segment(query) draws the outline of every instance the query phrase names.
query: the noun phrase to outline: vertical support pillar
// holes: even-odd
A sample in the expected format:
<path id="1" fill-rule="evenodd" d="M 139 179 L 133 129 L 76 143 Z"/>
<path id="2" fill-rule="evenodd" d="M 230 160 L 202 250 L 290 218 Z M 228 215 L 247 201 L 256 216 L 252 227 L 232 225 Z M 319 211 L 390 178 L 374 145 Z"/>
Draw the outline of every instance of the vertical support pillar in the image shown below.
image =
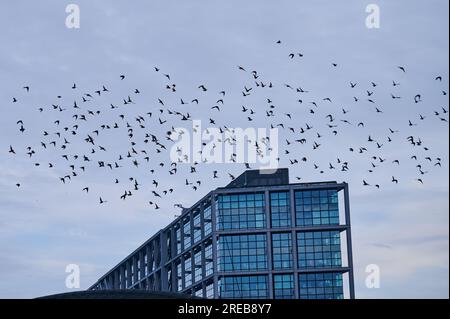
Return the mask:
<path id="1" fill-rule="evenodd" d="M 349 188 L 347 183 L 345 183 L 344 190 L 345 217 L 346 230 L 347 252 L 349 272 L 349 287 L 350 299 L 355 299 L 354 282 L 353 258 L 352 246 L 351 231 L 350 211 Z"/>
<path id="2" fill-rule="evenodd" d="M 272 252 L 272 241 L 270 229 L 271 229 L 271 221 L 270 198 L 270 193 L 267 189 L 264 193 L 265 203 L 266 224 L 265 229 L 266 227 L 266 252 L 267 256 L 268 278 L 268 295 L 269 299 L 273 299 L 273 276 L 272 269 L 273 271 Z"/>
<path id="3" fill-rule="evenodd" d="M 298 259 L 297 234 L 295 230 L 292 230 L 291 235 L 292 251 L 293 265 L 294 275 L 293 273 L 294 287 L 294 295 L 295 299 L 299 299 L 299 293 L 298 270 Z M 289 191 L 290 201 L 291 226 L 294 229 L 296 226 L 296 221 L 295 198 L 295 192 L 291 187 Z"/>
<path id="4" fill-rule="evenodd" d="M 212 242 L 213 264 L 213 281 L 214 299 L 218 299 L 220 297 L 219 292 L 219 278 L 217 274 L 218 270 L 218 256 L 217 233 L 217 220 L 219 212 L 216 209 L 215 196 L 216 196 L 215 192 L 212 192 L 211 197 L 211 208 L 212 238 Z"/>

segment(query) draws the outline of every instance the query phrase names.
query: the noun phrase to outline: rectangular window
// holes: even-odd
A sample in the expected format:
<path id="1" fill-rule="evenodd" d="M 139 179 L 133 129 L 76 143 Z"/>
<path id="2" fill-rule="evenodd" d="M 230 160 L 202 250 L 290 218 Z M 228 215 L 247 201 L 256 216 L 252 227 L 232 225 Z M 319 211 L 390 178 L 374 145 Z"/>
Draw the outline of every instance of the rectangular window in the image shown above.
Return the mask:
<path id="1" fill-rule="evenodd" d="M 251 235 L 241 235 L 221 236 L 219 239 L 219 271 L 246 271 L 263 270 L 267 269 L 266 238 L 266 234 L 253 234 Z"/>
<path id="2" fill-rule="evenodd" d="M 264 193 L 250 193 L 246 194 L 226 195 L 219 195 L 217 207 L 218 209 L 217 220 L 218 230 L 241 229 L 248 229 L 263 228 L 266 226 L 264 196 Z"/>
<path id="3" fill-rule="evenodd" d="M 299 268 L 324 268 L 341 267 L 342 263 L 341 258 L 340 235 L 340 231 L 326 231 L 320 232 L 314 231 L 316 232 L 297 232 L 297 243 L 298 265 Z"/>
<path id="4" fill-rule="evenodd" d="M 167 255 L 168 259 L 171 259 L 172 257 L 172 239 L 171 232 L 170 229 L 167 233 L 166 231 L 166 236 L 167 240 L 166 241 L 167 251 Z"/>
<path id="5" fill-rule="evenodd" d="M 177 279 L 177 291 L 182 291 L 183 287 L 182 282 L 182 267 L 181 262 L 178 261 L 176 265 Z"/>
<path id="6" fill-rule="evenodd" d="M 194 232 L 193 241 L 194 239 L 194 244 L 198 242 L 201 238 L 201 218 L 200 213 L 201 212 L 198 211 L 194 212 L 193 222 Z"/>
<path id="7" fill-rule="evenodd" d="M 185 257 L 184 265 L 185 277 L 185 283 L 184 288 L 186 288 L 192 285 L 192 268 L 191 257 L 192 256 L 188 255 L 186 256 Z"/>
<path id="8" fill-rule="evenodd" d="M 290 203 L 289 196 L 289 192 L 271 192 L 270 195 L 270 203 L 271 219 L 271 223 L 272 227 L 289 227 L 291 224 Z"/>
<path id="9" fill-rule="evenodd" d="M 294 281 L 293 274 L 282 274 L 280 275 L 274 275 L 273 279 L 274 291 L 274 298 L 277 299 L 293 299 L 295 298 L 295 294 Z"/>
<path id="10" fill-rule="evenodd" d="M 201 280 L 203 276 L 202 271 L 202 252 L 200 249 L 199 251 L 195 253 L 194 258 L 195 269 L 194 270 L 194 282 L 197 282 Z"/>
<path id="11" fill-rule="evenodd" d="M 181 253 L 182 249 L 182 239 L 181 230 L 178 225 L 175 230 L 176 244 L 177 255 Z"/>
<path id="12" fill-rule="evenodd" d="M 203 290 L 201 286 L 198 287 L 197 286 L 194 294 L 197 297 L 203 297 Z"/>
<path id="13" fill-rule="evenodd" d="M 149 275 L 148 274 L 148 265 L 147 267 L 148 259 L 146 251 L 144 254 L 144 266 L 145 276 Z"/>
<path id="14" fill-rule="evenodd" d="M 274 269 L 290 269 L 293 267 L 292 262 L 292 246 L 291 233 L 276 233 L 272 235 L 272 244 L 273 266 Z"/>
<path id="15" fill-rule="evenodd" d="M 211 299 L 215 298 L 214 297 L 214 283 L 212 282 L 207 282 L 206 287 L 206 298 Z"/>
<path id="16" fill-rule="evenodd" d="M 191 247 L 191 225 L 189 217 L 185 219 L 184 220 L 183 228 L 184 244 L 184 249 L 187 249 Z"/>
<path id="17" fill-rule="evenodd" d="M 342 273 L 331 272 L 327 273 L 321 273 L 299 274 L 299 295 L 300 299 L 343 299 L 343 286 Z"/>
<path id="18" fill-rule="evenodd" d="M 205 237 L 212 233 L 212 223 L 211 206 L 209 205 L 204 208 L 204 229 Z"/>
<path id="19" fill-rule="evenodd" d="M 296 222 L 297 226 L 333 225 L 339 224 L 339 213 L 338 194 L 336 190 L 324 190 L 318 191 L 295 191 L 295 200 Z"/>
<path id="20" fill-rule="evenodd" d="M 212 243 L 210 243 L 205 246 L 205 275 L 208 276 L 212 274 L 213 272 L 213 254 Z"/>
<path id="21" fill-rule="evenodd" d="M 241 299 L 268 299 L 268 280 L 266 275 L 258 275 L 256 276 L 241 276 L 225 277 L 221 278 L 219 286 L 220 298 Z"/>

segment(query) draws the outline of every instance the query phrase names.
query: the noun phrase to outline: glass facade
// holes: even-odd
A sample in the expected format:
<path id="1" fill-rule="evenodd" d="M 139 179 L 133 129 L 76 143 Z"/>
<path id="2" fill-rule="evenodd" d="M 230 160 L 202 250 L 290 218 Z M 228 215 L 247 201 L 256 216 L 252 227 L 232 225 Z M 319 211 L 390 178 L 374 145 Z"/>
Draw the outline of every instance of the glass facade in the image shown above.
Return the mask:
<path id="1" fill-rule="evenodd" d="M 182 211 L 182 216 L 151 238 L 131 256 L 100 279 L 96 287 L 108 289 L 130 288 L 179 292 L 205 298 L 339 299 L 344 298 L 344 291 L 353 296 L 352 264 L 348 258 L 351 254 L 341 249 L 351 249 L 348 224 L 339 218 L 338 192 L 344 190 L 344 196 L 348 196 L 347 184 L 321 183 L 264 186 L 260 184 L 250 188 L 219 188 L 209 194 L 191 208 Z M 344 285 L 343 274 L 349 274 Z M 349 216 L 346 208 L 345 217 Z"/>
<path id="2" fill-rule="evenodd" d="M 280 227 L 289 227 L 291 224 L 290 203 L 289 198 L 289 192 L 271 192 L 270 195 L 270 201 L 271 221 L 271 225 L 273 228 Z"/>
<path id="3" fill-rule="evenodd" d="M 211 207 L 212 206 L 208 205 L 204 208 L 204 231 L 205 237 L 212 233 L 212 222 Z"/>
<path id="4" fill-rule="evenodd" d="M 214 270 L 213 263 L 213 252 L 212 243 L 210 243 L 205 246 L 205 276 L 208 276 L 212 274 Z"/>
<path id="5" fill-rule="evenodd" d="M 218 208 L 217 225 L 219 230 L 246 229 L 265 228 L 266 218 L 264 199 L 264 193 L 248 193 L 250 194 L 228 195 L 218 195 Z"/>
<path id="6" fill-rule="evenodd" d="M 268 290 L 268 279 L 266 275 L 256 275 L 252 276 L 239 276 L 223 277 L 220 281 L 220 298 L 230 298 L 253 299 L 265 299 L 269 297 Z"/>
<path id="7" fill-rule="evenodd" d="M 178 225 L 175 229 L 176 245 L 176 247 L 177 255 L 181 253 L 182 249 L 182 239 L 181 230 Z"/>
<path id="8" fill-rule="evenodd" d="M 191 236 L 191 226 L 190 219 L 188 218 L 186 219 L 185 220 L 183 226 L 184 245 L 184 247 L 182 248 L 186 249 L 190 248 L 192 239 Z"/>
<path id="9" fill-rule="evenodd" d="M 297 233 L 297 243 L 298 265 L 299 268 L 324 268 L 339 267 L 342 265 L 341 258 L 340 235 L 340 231 L 326 231 L 320 232 L 314 231 L 316 232 L 301 232 Z"/>
<path id="10" fill-rule="evenodd" d="M 273 276 L 274 296 L 275 299 L 294 299 L 295 297 L 294 277 L 293 274 L 281 274 L 279 275 L 275 275 Z"/>
<path id="11" fill-rule="evenodd" d="M 197 210 L 194 215 L 193 220 L 194 234 L 193 238 L 194 244 L 198 242 L 201 238 L 201 229 L 202 231 L 201 222 L 201 217 L 200 212 L 201 211 Z"/>
<path id="12" fill-rule="evenodd" d="M 202 263 L 202 252 L 203 251 L 199 250 L 195 253 L 194 258 L 194 281 L 195 283 L 199 281 L 203 278 L 203 275 L 202 270 L 203 272 Z"/>
<path id="13" fill-rule="evenodd" d="M 321 273 L 299 274 L 299 299 L 343 299 L 343 282 L 341 273 L 329 272 L 331 273 Z"/>
<path id="14" fill-rule="evenodd" d="M 177 291 L 182 291 L 183 287 L 182 267 L 181 262 L 180 261 L 176 265 L 177 276 L 176 278 L 177 282 L 176 287 L 177 287 Z"/>
<path id="15" fill-rule="evenodd" d="M 185 256 L 184 267 L 185 276 L 184 279 L 184 288 L 186 288 L 192 285 L 192 263 L 190 254 Z"/>
<path id="16" fill-rule="evenodd" d="M 206 285 L 205 297 L 209 299 L 215 298 L 214 297 L 214 283 L 212 282 L 207 282 Z"/>
<path id="17" fill-rule="evenodd" d="M 265 234 L 252 234 L 250 235 L 241 235 L 221 236 L 219 239 L 219 271 L 251 271 L 267 269 L 267 253 L 266 248 L 267 242 Z"/>
<path id="18" fill-rule="evenodd" d="M 278 269 L 289 269 L 293 267 L 292 262 L 292 246 L 291 233 L 273 233 L 272 236 L 272 252 L 273 268 L 277 270 Z"/>
<path id="19" fill-rule="evenodd" d="M 336 190 L 320 190 L 315 191 L 295 191 L 295 204 L 296 222 L 297 226 L 335 225 L 339 224 L 339 216 L 338 195 Z"/>

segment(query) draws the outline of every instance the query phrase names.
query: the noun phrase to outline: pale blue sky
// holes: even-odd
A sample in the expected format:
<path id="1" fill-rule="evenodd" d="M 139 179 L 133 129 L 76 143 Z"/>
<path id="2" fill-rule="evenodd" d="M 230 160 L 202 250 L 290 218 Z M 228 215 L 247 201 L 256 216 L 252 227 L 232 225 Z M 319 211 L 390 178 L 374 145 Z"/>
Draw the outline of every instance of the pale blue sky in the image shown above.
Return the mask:
<path id="1" fill-rule="evenodd" d="M 117 177 L 136 176 L 146 189 L 125 202 L 118 200 L 125 187 L 113 185 L 113 177 L 95 169 L 64 186 L 57 179 L 66 173 L 59 153 L 41 152 L 31 162 L 24 154 L 25 146 L 39 147 L 43 130 L 55 131 L 54 120 L 70 121 L 70 114 L 48 111 L 39 114 L 36 109 L 60 102 L 70 108 L 74 98 L 72 83 L 77 82 L 79 92 L 92 92 L 105 84 L 111 92 L 88 107 L 94 109 L 117 102 L 138 87 L 142 93 L 136 97 L 136 108 L 108 114 L 88 127 L 116 121 L 121 112 L 131 116 L 148 112 L 158 113 L 157 98 L 163 98 L 174 109 L 191 112 L 193 118 L 207 121 L 213 115 L 222 126 L 241 127 L 270 125 L 265 116 L 266 98 L 271 98 L 281 114 L 274 122 L 287 121 L 282 112 L 292 113 L 295 119 L 288 124 L 297 128 L 309 123 L 323 134 L 322 149 L 313 152 L 310 145 L 298 148 L 295 155 L 282 156 L 281 165 L 289 166 L 292 183 L 298 175 L 305 181 L 334 180 L 350 183 L 357 298 L 448 298 L 449 245 L 448 212 L 448 123 L 441 122 L 432 112 L 448 108 L 448 99 L 440 91 L 448 91 L 448 0 L 419 1 L 255 1 L 73 1 L 81 8 L 81 28 L 77 30 L 65 28 L 65 6 L 71 2 L 53 0 L 31 1 L 0 2 L 0 97 L 2 112 L 0 122 L 0 298 L 27 298 L 65 291 L 65 265 L 73 263 L 81 266 L 81 288 L 86 288 L 155 232 L 174 219 L 173 203 L 193 204 L 210 190 L 228 184 L 227 171 L 237 175 L 244 170 L 243 165 L 204 165 L 198 170 L 203 184 L 196 193 L 183 187 L 185 173 L 172 180 L 165 174 L 156 174 L 162 187 L 175 187 L 175 196 L 161 203 L 160 211 L 154 211 L 148 204 L 152 176 L 142 170 L 129 168 Z M 244 100 L 241 93 L 243 85 L 254 85 L 249 76 L 236 69 L 238 64 L 258 72 L 262 78 L 277 85 L 270 94 L 263 91 Z M 400 131 L 391 144 L 385 142 L 382 150 L 371 149 L 366 158 L 350 153 L 347 148 L 367 145 L 368 134 L 380 140 L 387 138 L 389 126 Z M 340 135 L 331 137 L 325 125 L 328 112 L 354 123 L 364 120 L 365 129 L 340 125 Z M 376 263 L 381 269 L 381 289 L 365 288 L 365 266 Z M 367 29 L 365 8 L 368 3 L 377 3 L 381 11 L 381 29 Z M 353 103 L 353 95 L 364 98 L 365 90 L 370 89 L 370 81 L 378 82 L 375 99 L 384 113 L 380 116 L 368 102 Z M 126 137 L 111 134 L 102 138 L 101 143 L 117 153 L 128 147 Z M 425 169 L 424 185 L 417 184 L 417 169 L 409 157 L 416 152 Z M 164 89 L 167 81 L 152 69 L 156 66 L 169 75 L 178 88 L 176 96 Z M 335 163 L 337 156 L 350 162 L 348 173 L 327 170 L 329 162 Z M 430 149 L 429 153 L 412 148 L 404 139 L 410 135 L 421 138 Z M 220 117 L 210 110 L 222 89 L 228 92 Z M 302 105 L 296 102 L 299 95 L 282 87 L 284 83 L 309 90 Z M 373 174 L 368 173 L 371 154 L 388 158 Z M 256 110 L 255 121 L 249 124 L 239 110 L 244 104 Z M 198 96 L 202 99 L 199 107 L 178 105 L 180 96 L 189 101 Z M 442 157 L 442 169 L 426 163 L 425 156 Z M 310 157 L 310 163 L 290 166 L 288 158 Z M 310 100 L 319 103 L 320 114 L 315 117 L 308 113 Z M 380 190 L 362 187 L 362 179 L 381 186 Z M 162 136 L 166 131 L 155 124 L 147 129 Z M 85 145 L 74 141 L 70 153 L 82 150 Z M 302 52 L 305 57 L 290 60 L 287 55 L 292 52 Z M 19 118 L 25 122 L 26 132 L 21 134 L 16 123 Z M 322 175 L 311 167 L 315 162 L 327 172 Z M 412 97 L 422 93 L 423 103 L 414 104 Z M 97 205 L 99 193 L 108 201 L 107 205 Z M 220 180 L 211 180 L 212 170 L 219 170 Z M 208 95 L 196 89 L 201 83 L 208 87 Z M 19 155 L 8 154 L 9 145 L 14 145 Z M 352 111 L 345 118 L 339 110 L 343 107 Z M 393 174 L 401 181 L 397 186 L 390 183 Z M 82 194 L 81 188 L 90 185 L 90 195 Z M 390 93 L 401 95 L 401 101 L 391 100 Z M 322 101 L 325 96 L 334 99 L 331 106 Z M 359 83 L 353 92 L 349 87 L 350 81 Z M 168 156 L 163 154 L 157 159 L 169 163 Z M 53 171 L 45 167 L 50 161 L 56 165 Z M 408 127 L 408 120 L 418 123 L 418 127 Z M 397 69 L 398 64 L 406 67 L 406 74 Z M 119 81 L 118 74 L 126 74 L 126 81 Z M 35 160 L 44 163 L 43 167 L 34 167 Z M 423 122 L 419 120 L 418 113 L 428 116 Z M 26 85 L 32 88 L 27 95 L 22 88 Z M 392 80 L 400 83 L 400 87 L 392 88 Z M 399 168 L 390 162 L 400 158 Z M 442 83 L 433 79 L 442 74 Z M 335 61 L 339 68 L 330 67 Z M 175 122 L 178 127 L 187 123 Z"/>

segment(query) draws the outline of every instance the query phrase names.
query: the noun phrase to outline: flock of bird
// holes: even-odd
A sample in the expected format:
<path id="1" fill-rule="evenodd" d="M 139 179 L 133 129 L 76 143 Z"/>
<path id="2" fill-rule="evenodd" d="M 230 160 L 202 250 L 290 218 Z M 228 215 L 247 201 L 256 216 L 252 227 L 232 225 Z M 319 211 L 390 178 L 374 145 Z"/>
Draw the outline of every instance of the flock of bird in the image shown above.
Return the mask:
<path id="1" fill-rule="evenodd" d="M 377 96 L 386 95 L 393 103 L 407 99 L 413 105 L 426 102 L 420 92 L 412 96 L 401 96 L 398 89 L 401 84 L 397 79 L 390 82 L 390 92 L 381 92 L 377 82 L 363 83 L 351 80 L 348 84 L 348 93 L 352 98 L 349 106 L 337 106 L 332 96 L 325 96 L 320 99 L 310 99 L 311 92 L 300 86 L 263 78 L 260 71 L 252 70 L 244 66 L 237 66 L 236 70 L 246 83 L 239 92 L 210 89 L 206 83 L 196 85 L 190 90 L 191 98 L 178 96 L 178 87 L 170 75 L 156 66 L 153 71 L 160 76 L 161 84 L 160 90 L 172 95 L 170 102 L 161 96 L 154 101 L 141 101 L 141 94 L 146 88 L 123 89 L 121 85 L 129 80 L 126 74 L 119 75 L 114 83 L 114 91 L 121 99 L 109 98 L 113 89 L 110 85 L 100 85 L 89 92 L 84 92 L 74 83 L 70 88 L 77 98 L 69 102 L 62 95 L 57 95 L 55 103 L 33 110 L 52 119 L 52 126 L 43 128 L 39 145 L 31 145 L 21 150 L 11 144 L 6 151 L 12 156 L 26 156 L 34 166 L 55 170 L 59 176 L 58 183 L 65 185 L 93 170 L 101 170 L 110 176 L 111 183 L 122 189 L 118 199 L 127 200 L 142 189 L 148 196 L 148 204 L 155 209 L 160 209 L 160 203 L 175 193 L 174 186 L 163 187 L 161 180 L 155 177 L 163 175 L 169 182 L 173 178 L 184 181 L 184 187 L 196 192 L 203 184 L 197 173 L 209 164 L 205 158 L 199 162 L 192 162 L 188 153 L 181 149 L 177 149 L 178 159 L 171 162 L 169 155 L 170 149 L 183 133 L 176 128 L 182 123 L 189 123 L 194 119 L 192 113 L 199 108 L 209 126 L 219 128 L 221 133 L 228 133 L 229 137 L 221 142 L 235 146 L 237 142 L 231 118 L 236 114 L 242 114 L 239 118 L 247 121 L 250 126 L 264 126 L 281 130 L 284 141 L 271 141 L 268 136 L 249 141 L 253 146 L 259 158 L 264 158 L 271 149 L 274 142 L 279 142 L 280 151 L 276 161 L 285 163 L 297 173 L 296 166 L 323 174 L 339 171 L 344 173 L 351 170 L 352 163 L 344 158 L 349 154 L 359 155 L 361 165 L 367 165 L 367 170 L 358 172 L 361 177 L 361 186 L 380 188 L 381 183 L 371 183 L 371 177 L 381 165 L 390 165 L 392 172 L 388 183 L 397 184 L 402 182 L 395 174 L 403 159 L 381 155 L 381 150 L 389 143 L 403 143 L 397 147 L 411 147 L 411 156 L 406 160 L 414 162 L 415 168 L 411 180 L 423 184 L 427 173 L 426 167 L 438 168 L 444 165 L 441 155 L 431 155 L 431 147 L 423 142 L 420 136 L 420 121 L 434 121 L 447 131 L 448 111 L 444 106 L 431 111 L 425 108 L 422 114 L 409 114 L 396 128 L 388 128 L 385 136 L 376 138 L 366 130 L 366 118 L 361 117 L 356 121 L 349 120 L 349 114 L 362 103 L 374 106 L 365 113 L 368 118 L 379 115 L 382 123 L 384 111 L 377 101 Z M 328 165 L 318 165 L 315 156 L 317 151 L 332 145 L 343 129 L 355 130 L 354 134 L 367 136 L 366 144 L 357 146 L 351 145 L 339 156 L 325 159 Z M 295 109 L 290 111 L 276 103 L 270 92 L 275 88 L 286 91 L 286 96 L 295 95 Z M 11 97 L 11 104 L 16 105 L 21 103 L 22 97 L 33 92 L 33 88 L 26 84 L 17 96 Z M 216 163 L 211 173 L 211 179 L 224 178 L 231 181 L 236 177 L 231 173 L 220 172 Z M 18 135 L 37 134 L 29 131 L 25 119 L 15 119 Z M 444 96 L 448 93 L 441 88 L 442 76 L 436 74 L 431 80 L 439 93 Z M 252 106 L 247 102 L 250 96 L 264 96 L 265 104 Z M 306 58 L 303 53 L 291 52 L 285 55 L 287 61 Z M 242 101 L 241 105 L 228 105 L 226 100 L 229 95 L 238 96 Z M 55 161 L 43 163 L 34 159 L 44 152 Z M 103 205 L 111 199 L 98 193 L 98 203 Z M 397 66 L 396 71 L 406 76 L 409 69 L 405 66 Z M 87 185 L 79 190 L 88 194 L 96 187 Z M 341 66 L 335 62 L 329 62 L 330 73 Z M 127 142 L 119 148 L 115 136 L 120 136 Z M 216 101 L 211 105 L 205 105 L 206 96 Z M 228 161 L 236 163 L 237 155 L 233 153 Z M 282 41 L 276 41 L 274 45 L 283 46 Z M 251 168 L 251 163 L 244 163 L 246 169 Z M 108 139 L 114 140 L 114 145 L 108 145 Z M 303 179 L 299 176 L 295 176 L 297 182 Z M 408 129 L 404 137 L 399 136 Z M 127 175 L 125 179 L 117 177 Z"/>

